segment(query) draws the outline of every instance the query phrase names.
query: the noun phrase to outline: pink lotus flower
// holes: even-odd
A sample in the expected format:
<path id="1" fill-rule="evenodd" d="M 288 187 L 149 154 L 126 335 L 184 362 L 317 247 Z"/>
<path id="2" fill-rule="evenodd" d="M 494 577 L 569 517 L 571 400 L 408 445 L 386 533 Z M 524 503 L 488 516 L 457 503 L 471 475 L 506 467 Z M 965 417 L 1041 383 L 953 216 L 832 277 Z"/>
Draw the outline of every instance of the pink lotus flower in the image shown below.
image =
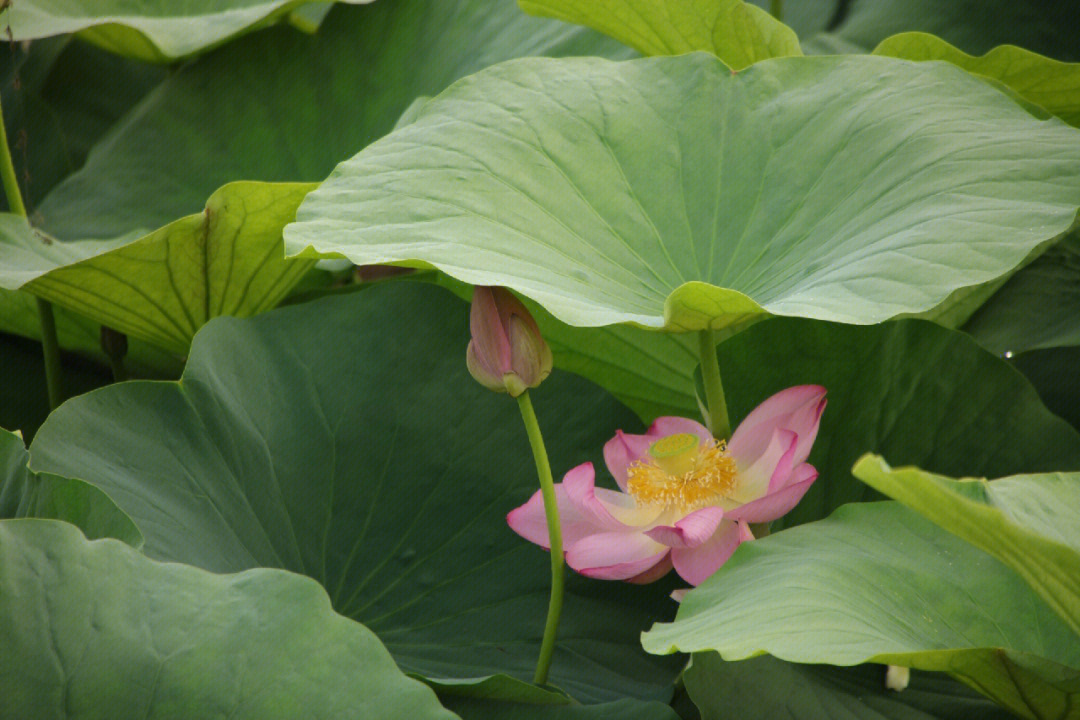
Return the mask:
<path id="1" fill-rule="evenodd" d="M 683 579 L 696 586 L 715 572 L 743 541 L 753 539 L 748 524 L 770 522 L 791 510 L 802 498 L 819 473 L 805 461 L 815 440 L 826 401 L 823 386 L 806 385 L 788 388 L 767 399 L 743 420 L 728 443 L 716 441 L 702 424 L 682 417 L 659 417 L 644 435 L 618 434 L 604 446 L 605 463 L 623 492 L 595 487 L 592 462 L 572 468 L 555 487 L 567 564 L 588 577 L 644 583 L 658 579 L 674 568 Z M 514 531 L 533 543 L 550 548 L 541 494 L 536 492 L 528 502 L 508 513 L 507 521 Z"/>

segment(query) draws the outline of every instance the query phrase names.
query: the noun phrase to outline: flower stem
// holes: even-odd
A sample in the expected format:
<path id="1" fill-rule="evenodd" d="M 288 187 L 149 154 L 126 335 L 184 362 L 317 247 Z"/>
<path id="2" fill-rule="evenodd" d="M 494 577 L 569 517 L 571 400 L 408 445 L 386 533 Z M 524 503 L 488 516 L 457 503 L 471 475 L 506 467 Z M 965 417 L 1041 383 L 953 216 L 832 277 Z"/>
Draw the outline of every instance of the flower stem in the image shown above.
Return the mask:
<path id="1" fill-rule="evenodd" d="M 783 0 L 771 0 L 770 5 L 770 13 L 776 20 L 783 21 L 783 9 L 784 5 Z"/>
<path id="2" fill-rule="evenodd" d="M 560 524 L 553 480 L 548 458 L 539 426 L 528 391 L 517 397 L 535 461 L 543 499 L 550 543 L 551 572 L 552 578 L 548 611 L 540 653 L 533 682 L 538 685 L 546 684 L 554 650 L 557 629 L 562 609 L 564 589 L 564 560 Z"/>
<path id="3" fill-rule="evenodd" d="M 716 344 L 712 330 L 701 330 L 699 334 L 701 371 L 708 411 L 707 424 L 714 437 L 724 440 L 730 439 L 731 430 L 716 352 Z"/>
<path id="4" fill-rule="evenodd" d="M 37 298 L 37 307 L 41 329 L 48 395 L 51 409 L 57 407 L 62 400 L 62 368 L 54 317 L 51 304 L 41 298 Z M 9 208 L 14 213 L 26 219 L 27 213 L 20 191 L 3 120 L 2 108 L 0 108 L 0 179 L 3 185 Z"/>

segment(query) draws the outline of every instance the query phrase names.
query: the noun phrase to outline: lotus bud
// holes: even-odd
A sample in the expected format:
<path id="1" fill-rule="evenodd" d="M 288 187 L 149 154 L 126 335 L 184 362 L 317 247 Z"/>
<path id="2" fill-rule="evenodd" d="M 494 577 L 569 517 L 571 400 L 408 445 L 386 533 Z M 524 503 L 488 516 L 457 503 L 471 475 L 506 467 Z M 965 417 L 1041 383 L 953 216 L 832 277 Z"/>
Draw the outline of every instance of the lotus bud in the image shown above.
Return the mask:
<path id="1" fill-rule="evenodd" d="M 477 286 L 474 291 L 470 314 L 471 339 L 467 351 L 467 366 L 473 377 L 484 386 L 497 392 L 507 392 L 515 398 L 530 388 L 538 386 L 551 372 L 553 361 L 550 349 L 542 337 L 535 321 L 521 302 L 505 288 Z"/>

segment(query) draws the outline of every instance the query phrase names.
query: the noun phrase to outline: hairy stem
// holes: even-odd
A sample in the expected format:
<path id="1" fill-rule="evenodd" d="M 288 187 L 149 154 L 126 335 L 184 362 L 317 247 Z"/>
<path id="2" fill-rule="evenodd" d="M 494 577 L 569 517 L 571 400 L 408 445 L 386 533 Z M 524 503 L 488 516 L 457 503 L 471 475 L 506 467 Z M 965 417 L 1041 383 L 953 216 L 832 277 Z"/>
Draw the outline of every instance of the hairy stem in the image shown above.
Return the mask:
<path id="1" fill-rule="evenodd" d="M 548 611 L 540 653 L 533 682 L 538 685 L 546 684 L 554 650 L 558 624 L 561 615 L 564 590 L 564 562 L 560 523 L 551 469 L 539 425 L 527 390 L 518 397 L 519 406 L 526 429 L 535 461 L 543 499 L 550 542 L 550 552 L 552 581 Z"/>

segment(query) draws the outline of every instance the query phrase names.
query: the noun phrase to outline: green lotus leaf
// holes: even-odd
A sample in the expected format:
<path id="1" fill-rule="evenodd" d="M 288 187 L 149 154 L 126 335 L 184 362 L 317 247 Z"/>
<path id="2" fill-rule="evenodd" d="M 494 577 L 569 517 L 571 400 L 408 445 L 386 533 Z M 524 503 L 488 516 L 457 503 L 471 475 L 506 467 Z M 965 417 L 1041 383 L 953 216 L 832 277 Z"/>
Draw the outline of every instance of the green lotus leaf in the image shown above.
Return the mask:
<path id="1" fill-rule="evenodd" d="M 657 625 L 642 637 L 646 649 L 656 652 L 717 650 L 725 660 L 741 660 L 765 653 L 790 662 L 847 665 L 871 662 L 948 672 L 1023 718 L 1073 717 L 1080 692 L 1080 641 L 1067 625 L 1019 576 L 996 559 L 894 502 L 845 505 L 826 519 L 744 544 L 715 575 L 685 596 L 675 622 Z"/>
<path id="2" fill-rule="evenodd" d="M 433 720 L 457 717 L 439 705 L 432 691 L 398 671 L 388 652 L 368 629 L 334 613 L 324 591 L 315 582 L 284 571 L 263 569 L 230 575 L 218 575 L 185 565 L 154 562 L 115 539 L 87 541 L 73 525 L 47 520 L 5 520 L 0 522 L 0 677 L 5 713 L 13 717 L 60 718 L 131 717 L 160 718 L 224 716 L 266 720 L 302 717 L 333 718 L 348 716 Z"/>
<path id="3" fill-rule="evenodd" d="M 118 119 L 165 77 L 165 69 L 118 57 L 86 43 L 73 41 L 70 35 L 11 45 L 0 57 L 0 70 L 3 117 L 13 161 L 25 205 L 32 214 L 38 203 L 58 182 L 82 166 L 90 149 Z M 7 210 L 6 197 L 0 197 L 0 209 Z"/>
<path id="4" fill-rule="evenodd" d="M 959 288 L 989 282 L 1013 270 L 1034 250 L 1073 226 L 1080 189 L 1078 132 L 1057 120 L 1038 121 L 1004 95 L 955 67 L 875 57 L 780 58 L 761 62 L 735 75 L 709 54 L 693 54 L 613 63 L 597 59 L 526 59 L 503 63 L 465 79 L 424 105 L 417 118 L 345 162 L 303 203 L 285 234 L 287 252 L 303 257 L 346 257 L 359 264 L 422 260 L 467 283 L 510 286 L 535 300 L 568 325 L 594 326 L 625 322 L 675 331 L 733 327 L 774 314 L 865 324 L 935 308 Z"/>
<path id="5" fill-rule="evenodd" d="M 587 3 L 569 0 L 519 0 L 519 5 L 527 12 L 588 26 L 613 37 L 647 55 L 677 55 L 697 51 L 711 52 L 734 70 L 740 70 L 760 60 L 802 54 L 795 32 L 761 8 L 739 0 L 597 0 Z"/>
<path id="6" fill-rule="evenodd" d="M 0 235 L 5 261 L 0 271 L 0 284 L 9 289 L 21 288 L 39 297 L 79 311 L 87 317 L 181 355 L 185 354 L 195 332 L 211 318 L 224 314 L 246 316 L 272 308 L 283 298 L 315 262 L 290 260 L 281 256 L 281 228 L 293 218 L 297 206 L 313 184 L 240 183 L 225 185 L 210 197 L 202 213 L 187 216 L 132 242 L 125 238 L 102 241 L 59 242 L 29 227 L 19 216 L 0 215 Z"/>
<path id="7" fill-rule="evenodd" d="M 190 0 L 180 4 L 163 0 L 133 2 L 126 0 L 35 0 L 31 2 L 14 2 L 0 13 L 0 24 L 10 28 L 10 35 L 16 42 L 77 32 L 81 38 L 112 52 L 145 61 L 166 62 L 204 51 L 227 41 L 242 33 L 266 26 L 287 16 L 311 0 Z M 364 3 L 372 0 L 339 0 L 348 3 Z"/>
<path id="8" fill-rule="evenodd" d="M 879 491 L 906 505 L 941 527 L 993 556 L 1019 574 L 1050 607 L 1054 609 L 1076 633 L 1080 634 L 1080 478 L 1080 473 L 1055 473 L 1013 476 L 992 481 L 968 479 L 959 481 L 910 467 L 892 469 L 880 456 L 867 455 L 856 463 L 852 474 Z"/>
<path id="9" fill-rule="evenodd" d="M 851 668 L 787 663 L 767 655 L 739 662 L 725 662 L 715 653 L 696 653 L 682 677 L 688 693 L 701 714 L 701 720 L 719 720 L 733 716 L 746 720 L 773 720 L 781 717 L 793 720 L 834 720 L 839 717 L 859 720 L 1004 720 L 1013 716 L 943 673 L 912 672 L 910 685 L 900 693 L 885 688 L 885 666 L 873 664 Z"/>
<path id="10" fill-rule="evenodd" d="M 248 319 L 218 318 L 199 331 L 181 382 L 123 382 L 68 401 L 41 427 L 31 449 L 33 469 L 76 476 L 98 487 L 134 520 L 146 538 L 145 551 L 152 558 L 186 563 L 221 573 L 256 567 L 280 567 L 316 578 L 327 590 L 337 611 L 370 627 L 388 647 L 403 670 L 464 691 L 493 674 L 531 680 L 544 625 L 550 581 L 548 556 L 510 531 L 504 516 L 537 490 L 535 468 L 515 402 L 478 386 L 465 369 L 468 307 L 443 289 L 422 282 L 381 283 L 359 292 L 288 307 Z M 668 700 L 681 663 L 675 658 L 653 658 L 640 650 L 638 634 L 656 618 L 672 615 L 671 582 L 646 587 L 571 577 L 550 682 L 583 703 L 628 697 Z M 638 431 L 639 421 L 607 394 L 579 378 L 557 372 L 532 393 L 554 470 L 559 475 L 585 460 L 599 461 L 602 445 L 620 427 Z"/>
<path id="11" fill-rule="evenodd" d="M 28 238 L 13 219 L 4 220 L 0 248 L 0 286 L 10 288 L 29 281 L 26 290 L 178 354 L 186 354 L 191 335 L 208 319 L 224 312 L 246 316 L 279 301 L 311 263 L 281 260 L 280 233 L 308 186 L 293 181 L 321 180 L 337 162 L 388 131 L 417 96 L 434 94 L 459 77 L 499 60 L 530 53 L 630 55 L 631 50 L 588 30 L 524 15 L 511 0 L 407 0 L 359 7 L 338 7 L 316 38 L 276 27 L 232 43 L 176 71 L 125 118 L 88 158 L 85 166 L 47 194 L 32 219 L 39 236 Z M 20 319 L 0 317 L 0 328 L 23 333 Z M 363 47 L 363 60 L 341 62 Z"/>
<path id="12" fill-rule="evenodd" d="M 1080 238 L 1074 235 L 1057 244 L 1010 279 L 964 324 L 963 329 L 991 351 L 1000 354 L 1080 345 Z"/>
<path id="13" fill-rule="evenodd" d="M 101 490 L 87 483 L 46 473 L 35 473 L 28 468 L 29 455 L 19 434 L 0 429 L 0 518 L 45 518 L 62 520 L 78 526 L 89 539 L 115 538 L 137 548 L 143 544 L 142 536 L 131 519 L 120 510 Z"/>
<path id="14" fill-rule="evenodd" d="M 1060 62 L 1013 45 L 999 46 L 979 57 L 967 54 L 938 37 L 926 33 L 911 32 L 895 35 L 881 42 L 874 50 L 874 54 L 916 61 L 945 61 L 958 66 L 972 73 L 998 81 L 1024 98 L 1074 126 L 1080 125 L 1080 63 Z"/>
<path id="15" fill-rule="evenodd" d="M 54 189 L 41 204 L 35 226 L 60 240 L 104 239 L 151 231 L 188 214 L 202 212 L 206 199 L 221 186 L 236 181 L 287 182 L 320 182 L 338 163 L 390 131 L 416 97 L 437 94 L 458 78 L 500 61 L 529 54 L 631 56 L 632 50 L 587 29 L 524 15 L 512 0 L 398 0 L 358 6 L 336 5 L 317 35 L 311 36 L 278 26 L 239 40 L 181 67 L 139 104 L 89 156 L 85 166 Z"/>

